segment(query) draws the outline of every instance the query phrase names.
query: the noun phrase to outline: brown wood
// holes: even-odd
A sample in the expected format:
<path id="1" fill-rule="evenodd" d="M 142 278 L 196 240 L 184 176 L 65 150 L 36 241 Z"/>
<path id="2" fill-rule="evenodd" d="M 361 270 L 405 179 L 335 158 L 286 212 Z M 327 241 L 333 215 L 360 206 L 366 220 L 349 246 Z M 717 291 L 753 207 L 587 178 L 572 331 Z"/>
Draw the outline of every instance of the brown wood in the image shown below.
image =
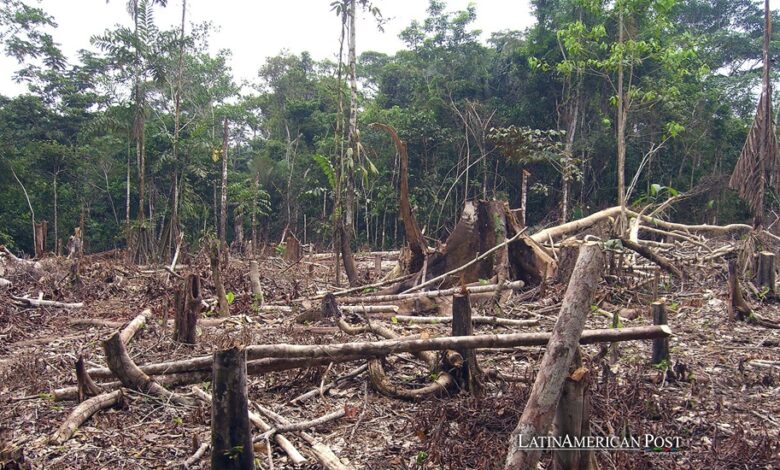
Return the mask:
<path id="1" fill-rule="evenodd" d="M 120 389 L 112 392 L 101 394 L 91 398 L 81 403 L 73 410 L 69 416 L 52 436 L 50 442 L 55 445 L 60 445 L 70 439 L 79 426 L 100 410 L 121 404 L 123 401 L 123 391 Z"/>
<path id="2" fill-rule="evenodd" d="M 212 273 L 212 279 L 215 287 L 216 295 L 218 302 L 218 314 L 221 316 L 229 316 L 229 309 L 224 286 L 222 279 L 220 263 L 221 251 L 223 251 L 218 240 L 212 240 L 210 251 L 210 262 Z"/>
<path id="3" fill-rule="evenodd" d="M 295 235 L 291 232 L 287 232 L 285 248 L 284 255 L 284 259 L 289 263 L 296 263 L 301 260 L 302 256 L 302 248 L 300 242 Z"/>
<path id="4" fill-rule="evenodd" d="M 744 299 L 741 287 L 740 286 L 737 271 L 737 261 L 733 259 L 728 261 L 728 276 L 729 298 L 728 310 L 731 318 L 740 321 L 746 320 L 752 316 L 752 310 Z"/>
<path id="5" fill-rule="evenodd" d="M 652 364 L 658 364 L 664 362 L 668 363 L 669 359 L 669 338 L 661 338 L 653 340 L 652 355 Z M 651 306 L 652 309 L 653 325 L 667 325 L 667 313 L 664 301 L 656 301 L 658 302 L 653 302 Z"/>
<path id="6" fill-rule="evenodd" d="M 75 363 L 75 367 L 77 380 L 78 398 L 78 402 L 83 402 L 88 397 L 100 395 L 102 393 L 102 389 L 94 382 L 88 373 L 84 364 L 83 356 L 79 355 L 78 359 Z"/>
<path id="7" fill-rule="evenodd" d="M 151 316 L 151 309 L 145 309 L 124 327 L 120 333 L 120 338 L 123 344 L 128 344 L 135 336 L 138 332 L 145 327 L 148 317 Z"/>
<path id="8" fill-rule="evenodd" d="M 428 250 L 427 244 L 415 220 L 410 201 L 409 196 L 408 174 L 409 170 L 407 147 L 406 142 L 402 141 L 393 127 L 386 124 L 378 123 L 372 123 L 369 127 L 382 129 L 390 135 L 396 147 L 400 160 L 400 213 L 404 226 L 406 240 L 411 251 L 411 258 L 408 264 L 408 272 L 417 272 L 421 270 Z"/>
<path id="9" fill-rule="evenodd" d="M 577 348 L 574 359 L 564 383 L 555 416 L 555 425 L 556 435 L 561 437 L 568 436 L 572 439 L 590 436 L 590 415 L 589 370 L 583 367 L 580 348 Z M 554 452 L 553 469 L 562 470 L 581 470 L 598 469 L 593 451 L 587 450 L 569 450 L 563 451 L 559 450 Z"/>
<path id="10" fill-rule="evenodd" d="M 582 246 L 578 260 L 565 294 L 559 316 L 551 335 L 535 381 L 522 415 L 516 428 L 511 434 L 508 453 L 505 464 L 505 469 L 521 469 L 536 468 L 542 449 L 530 449 L 521 447 L 521 442 L 529 443 L 534 438 L 546 434 L 553 421 L 563 385 L 573 361 L 590 308 L 592 298 L 597 288 L 604 269 L 604 256 L 599 246 L 593 242 Z"/>
<path id="11" fill-rule="evenodd" d="M 462 358 L 462 366 L 455 370 L 455 378 L 459 386 L 475 395 L 479 395 L 482 389 L 481 376 L 481 371 L 478 364 L 475 350 L 467 348 L 458 348 L 456 350 Z M 452 319 L 452 337 L 473 336 L 473 327 L 470 300 L 467 291 L 453 296 Z"/>
<path id="12" fill-rule="evenodd" d="M 558 269 L 556 274 L 555 281 L 562 284 L 568 284 L 578 257 L 581 244 L 578 240 L 570 239 L 564 241 L 560 246 L 558 253 Z"/>
<path id="13" fill-rule="evenodd" d="M 235 347 L 226 350 L 214 352 L 213 363 L 211 429 L 212 457 L 211 462 L 213 470 L 251 470 L 255 468 L 248 410 L 246 352 L 244 348 Z"/>
<path id="14" fill-rule="evenodd" d="M 118 332 L 103 342 L 103 347 L 109 368 L 125 387 L 162 398 L 170 401 L 176 404 L 186 405 L 191 404 L 191 400 L 177 394 L 172 393 L 143 373 L 132 360 L 128 354 Z"/>
<path id="15" fill-rule="evenodd" d="M 253 298 L 259 305 L 262 305 L 264 301 L 264 295 L 262 285 L 260 279 L 258 262 L 253 259 L 250 263 L 250 270 L 249 275 L 250 279 Z"/>
<path id="16" fill-rule="evenodd" d="M 176 292 L 175 301 L 174 333 L 173 337 L 175 341 L 188 344 L 197 344 L 197 323 L 200 316 L 203 301 L 201 287 L 200 277 L 196 274 L 189 274 L 183 284 L 179 291 Z"/>
<path id="17" fill-rule="evenodd" d="M 35 244 L 34 248 L 35 254 L 35 258 L 39 259 L 43 257 L 45 253 L 46 242 L 46 238 L 48 230 L 48 224 L 46 220 L 44 220 L 39 223 L 35 223 Z"/>
<path id="18" fill-rule="evenodd" d="M 775 294 L 776 273 L 775 272 L 775 257 L 774 253 L 763 251 L 758 254 L 758 278 L 757 280 L 759 285 L 766 288 L 767 292 L 770 296 Z"/>
<path id="19" fill-rule="evenodd" d="M 680 279 L 685 279 L 685 273 L 665 258 L 655 253 L 649 248 L 626 238 L 621 238 L 621 242 L 623 246 L 637 253 L 647 259 L 653 262 L 666 271 Z"/>

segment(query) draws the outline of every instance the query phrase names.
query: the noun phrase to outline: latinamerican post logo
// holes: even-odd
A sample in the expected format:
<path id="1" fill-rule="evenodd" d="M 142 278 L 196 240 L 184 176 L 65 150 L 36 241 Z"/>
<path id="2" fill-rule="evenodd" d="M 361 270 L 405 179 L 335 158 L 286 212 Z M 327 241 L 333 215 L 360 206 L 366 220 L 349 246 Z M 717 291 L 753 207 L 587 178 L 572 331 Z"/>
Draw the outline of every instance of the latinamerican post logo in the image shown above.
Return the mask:
<path id="1" fill-rule="evenodd" d="M 561 436 L 530 436 L 518 435 L 518 447 L 529 450 L 547 450 L 551 451 L 572 450 L 630 451 L 656 453 L 675 453 L 681 451 L 683 442 L 681 437 L 656 436 L 649 434 L 638 436 L 571 436 L 567 435 Z"/>

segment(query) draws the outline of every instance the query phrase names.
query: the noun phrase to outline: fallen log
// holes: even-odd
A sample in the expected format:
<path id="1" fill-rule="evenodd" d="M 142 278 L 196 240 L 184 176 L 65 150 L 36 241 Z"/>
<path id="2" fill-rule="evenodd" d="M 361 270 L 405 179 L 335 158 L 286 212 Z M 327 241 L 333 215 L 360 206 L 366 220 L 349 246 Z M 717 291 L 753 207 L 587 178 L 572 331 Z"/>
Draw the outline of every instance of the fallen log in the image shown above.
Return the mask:
<path id="1" fill-rule="evenodd" d="M 99 411 L 120 404 L 123 399 L 123 391 L 121 389 L 111 392 L 102 394 L 91 398 L 81 403 L 75 408 L 50 439 L 51 444 L 60 445 L 67 441 L 81 425 L 93 415 Z"/>
<path id="2" fill-rule="evenodd" d="M 190 399 L 171 392 L 142 372 L 132 360 L 126 351 L 125 346 L 121 339 L 120 333 L 115 333 L 108 339 L 103 342 L 103 347 L 109 368 L 118 379 L 128 388 L 159 397 L 180 405 L 189 405 L 192 403 Z"/>
<path id="3" fill-rule="evenodd" d="M 538 333 L 525 333 L 482 335 L 477 335 L 466 337 L 444 337 L 410 340 L 404 339 L 320 345 L 297 345 L 291 344 L 255 345 L 246 347 L 249 358 L 298 358 L 307 357 L 311 358 L 349 356 L 360 357 L 384 356 L 397 353 L 469 348 L 497 348 L 527 346 L 545 346 L 548 342 L 552 333 L 542 332 Z M 654 326 L 628 327 L 617 330 L 609 329 L 584 330 L 580 339 L 580 344 L 591 344 L 595 343 L 653 339 L 671 336 L 672 330 L 666 325 Z"/>
<path id="4" fill-rule="evenodd" d="M 526 333 L 479 335 L 467 337 L 442 337 L 422 339 L 403 339 L 323 345 L 298 345 L 284 344 L 247 346 L 247 353 L 249 360 L 247 364 L 248 374 L 258 374 L 333 363 L 348 362 L 406 352 L 410 353 L 461 348 L 481 348 L 488 349 L 530 346 L 545 346 L 549 340 L 551 333 Z M 672 330 L 666 325 L 622 328 L 618 330 L 610 329 L 584 330 L 579 344 L 589 344 L 665 338 L 672 335 Z M 171 375 L 171 381 L 165 385 L 195 383 L 183 381 L 173 381 L 177 374 L 210 371 L 212 364 L 211 356 L 200 356 L 189 359 L 141 366 L 138 370 L 147 375 Z M 113 374 L 109 368 L 94 368 L 87 371 L 95 379 L 111 378 Z M 74 386 L 54 391 L 55 396 L 75 397 L 77 392 Z M 194 375 L 191 380 L 198 382 L 199 375 Z"/>
<path id="5" fill-rule="evenodd" d="M 523 320 L 509 319 L 492 316 L 473 316 L 471 319 L 474 324 L 482 324 L 502 326 L 533 326 L 539 324 L 539 320 L 535 319 Z M 391 318 L 393 318 L 400 323 L 425 324 L 448 324 L 453 322 L 452 317 L 430 317 L 403 315 L 398 315 Z"/>
<path id="6" fill-rule="evenodd" d="M 21 302 L 29 306 L 34 307 L 52 307 L 57 308 L 74 309 L 81 308 L 85 305 L 83 302 L 71 303 L 54 301 L 39 299 L 34 299 L 26 297 L 18 297 L 12 295 L 11 298 L 16 301 Z"/>
<path id="7" fill-rule="evenodd" d="M 590 310 L 591 300 L 597 288 L 603 272 L 604 257 L 600 247 L 593 242 L 580 247 L 580 253 L 565 294 L 559 316 L 551 335 L 530 395 L 518 424 L 511 434 L 509 448 L 505 463 L 505 469 L 519 469 L 536 468 L 542 449 L 531 449 L 521 446 L 521 442 L 531 442 L 534 438 L 545 435 L 553 422 L 564 382 L 575 356 L 586 319 Z"/>
<path id="8" fill-rule="evenodd" d="M 122 343 L 124 344 L 128 344 L 139 330 L 143 328 L 146 324 L 148 317 L 151 316 L 151 309 L 144 309 L 142 313 L 137 316 L 121 331 L 119 335 Z"/>
<path id="9" fill-rule="evenodd" d="M 346 304 L 357 303 L 370 304 L 384 302 L 391 302 L 408 299 L 429 298 L 451 296 L 461 291 L 461 287 L 455 287 L 447 289 L 414 293 L 410 292 L 400 294 L 380 295 L 356 297 L 348 297 L 339 299 L 340 303 Z M 504 284 L 495 284 L 468 286 L 466 289 L 469 294 L 493 292 L 497 290 L 508 289 L 517 290 L 522 289 L 526 284 L 522 281 L 515 281 Z"/>
<path id="10" fill-rule="evenodd" d="M 207 370 L 187 372 L 171 375 L 160 376 L 155 379 L 156 382 L 165 387 L 173 387 L 208 381 L 211 375 L 210 369 Z M 78 386 L 69 386 L 53 390 L 49 393 L 54 402 L 64 401 L 73 401 L 78 400 Z M 100 384 L 101 390 L 108 390 L 112 391 L 120 388 L 124 385 L 119 381 L 114 381 Z"/>

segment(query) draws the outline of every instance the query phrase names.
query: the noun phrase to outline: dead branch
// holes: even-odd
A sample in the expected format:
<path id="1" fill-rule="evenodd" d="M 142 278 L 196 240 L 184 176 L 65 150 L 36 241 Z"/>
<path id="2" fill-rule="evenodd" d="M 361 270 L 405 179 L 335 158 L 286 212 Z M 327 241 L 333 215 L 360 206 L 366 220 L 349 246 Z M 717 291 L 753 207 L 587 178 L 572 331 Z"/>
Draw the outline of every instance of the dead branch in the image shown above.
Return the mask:
<path id="1" fill-rule="evenodd" d="M 144 309 L 142 313 L 137 316 L 120 332 L 120 339 L 123 344 L 128 344 L 139 330 L 143 328 L 146 324 L 148 317 L 151 316 L 151 309 Z"/>
<path id="2" fill-rule="evenodd" d="M 327 384 L 325 384 L 320 387 L 315 388 L 289 401 L 288 404 L 292 405 L 300 403 L 309 399 L 317 395 L 317 394 L 324 395 L 327 391 L 340 385 L 348 380 L 361 374 L 367 370 L 367 363 L 359 367 L 336 379 Z"/>
<path id="3" fill-rule="evenodd" d="M 336 411 L 311 420 L 288 424 L 289 425 L 280 425 L 260 435 L 256 436 L 253 440 L 255 442 L 262 441 L 269 438 L 277 433 L 286 432 L 304 431 L 309 429 L 318 427 L 329 422 L 345 417 L 346 413 L 344 407 Z"/>
<path id="4" fill-rule="evenodd" d="M 123 399 L 123 391 L 120 389 L 115 391 L 95 396 L 83 402 L 76 407 L 51 438 L 50 442 L 56 445 L 60 445 L 67 441 L 81 425 L 93 415 L 99 411 L 120 404 Z"/>
<path id="5" fill-rule="evenodd" d="M 620 238 L 621 242 L 623 246 L 639 254 L 645 258 L 653 262 L 666 271 L 680 279 L 685 279 L 685 273 L 674 265 L 667 259 L 657 254 L 648 248 L 625 238 Z"/>
<path id="6" fill-rule="evenodd" d="M 76 309 L 81 308 L 85 305 L 83 302 L 73 303 L 62 302 L 39 299 L 34 299 L 26 297 L 19 297 L 11 295 L 12 299 L 32 307 L 49 307 L 71 309 Z"/>
<path id="7" fill-rule="evenodd" d="M 328 446 L 304 431 L 296 431 L 306 442 L 312 446 L 312 450 L 319 463 L 327 470 L 349 470 L 353 467 L 343 464 Z M 265 416 L 280 425 L 288 425 L 292 424 L 289 420 L 267 408 L 255 402 L 255 407 Z"/>
<path id="8" fill-rule="evenodd" d="M 295 465 L 304 464 L 307 460 L 287 438 L 281 434 L 277 433 L 272 437 L 279 446 L 290 458 Z M 258 415 L 250 410 L 248 413 L 250 422 L 257 428 L 265 433 L 269 431 L 273 428 L 268 424 Z M 197 386 L 193 386 L 192 389 L 194 396 L 210 406 L 212 402 L 212 395 L 204 391 Z"/>

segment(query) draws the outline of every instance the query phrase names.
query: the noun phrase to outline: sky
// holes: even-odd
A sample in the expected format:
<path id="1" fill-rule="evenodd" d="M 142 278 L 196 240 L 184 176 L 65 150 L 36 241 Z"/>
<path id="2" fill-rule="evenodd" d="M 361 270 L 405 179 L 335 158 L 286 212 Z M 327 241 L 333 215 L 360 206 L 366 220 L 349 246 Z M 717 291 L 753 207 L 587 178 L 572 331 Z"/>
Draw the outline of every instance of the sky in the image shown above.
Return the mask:
<path id="1" fill-rule="evenodd" d="M 219 29 L 212 34 L 210 44 L 211 50 L 228 49 L 232 51 L 231 67 L 237 82 L 253 79 L 266 57 L 277 55 L 283 48 L 295 54 L 308 50 L 315 59 L 336 59 L 340 32 L 340 20 L 330 9 L 331 0 L 187 0 L 187 24 L 210 21 Z M 59 26 L 51 32 L 70 62 L 77 61 L 77 50 L 91 48 L 90 37 L 118 24 L 131 25 L 125 0 L 39 0 L 38 5 L 52 16 Z M 387 20 L 382 33 L 378 31 L 374 20 L 366 13 L 359 14 L 356 29 L 358 54 L 369 49 L 390 54 L 404 47 L 397 35 L 415 19 L 421 22 L 426 18 L 427 0 L 373 0 Z M 492 32 L 510 29 L 521 30 L 531 26 L 534 20 L 528 0 L 447 0 L 447 11 L 463 10 L 471 3 L 476 5 L 477 19 L 473 28 L 482 30 L 482 39 L 487 40 Z M 0 93 L 12 96 L 25 91 L 25 86 L 12 82 L 13 72 L 20 68 L 14 60 L 0 56 Z M 167 8 L 155 7 L 155 18 L 159 29 L 168 29 L 180 24 L 181 12 L 181 0 L 168 0 Z M 37 0 L 26 0 L 32 5 Z"/>

